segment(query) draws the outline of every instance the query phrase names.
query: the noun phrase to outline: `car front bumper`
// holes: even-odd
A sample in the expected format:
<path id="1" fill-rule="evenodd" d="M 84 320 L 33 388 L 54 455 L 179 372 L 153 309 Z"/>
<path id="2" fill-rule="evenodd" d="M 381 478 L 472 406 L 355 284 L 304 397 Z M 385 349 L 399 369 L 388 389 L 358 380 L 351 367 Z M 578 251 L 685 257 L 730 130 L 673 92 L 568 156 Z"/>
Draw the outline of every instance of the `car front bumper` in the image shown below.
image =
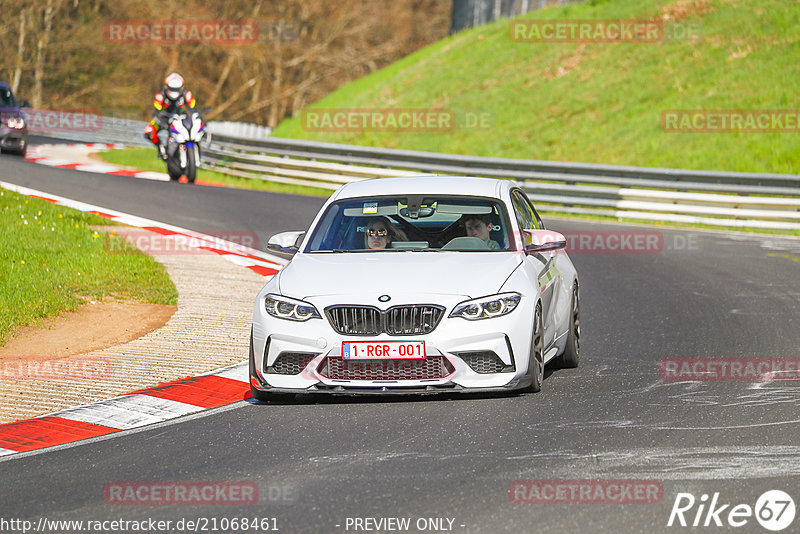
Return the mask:
<path id="1" fill-rule="evenodd" d="M 275 393 L 321 393 L 350 395 L 387 394 L 427 394 L 484 391 L 506 391 L 526 387 L 531 379 L 527 376 L 535 303 L 535 298 L 523 297 L 516 309 L 505 316 L 475 321 L 448 317 L 454 306 L 468 298 L 462 296 L 437 296 L 435 303 L 445 306 L 444 316 L 433 331 L 425 335 L 390 336 L 384 333 L 374 336 L 350 336 L 338 334 L 325 316 L 324 308 L 337 302 L 333 299 L 307 299 L 316 306 L 323 318 L 301 322 L 294 322 L 275 318 L 265 313 L 263 292 L 256 300 L 252 335 L 251 384 L 257 390 Z M 326 358 L 340 360 L 336 363 L 343 366 L 342 343 L 358 341 L 405 341 L 425 341 L 426 360 L 439 359 L 443 370 L 438 376 L 409 379 L 344 379 L 326 374 Z M 270 373 L 279 357 L 287 354 L 304 354 L 308 360 L 296 374 Z M 464 358 L 477 353 L 490 356 L 500 372 L 477 372 Z M 407 366 L 416 360 L 371 361 L 347 362 L 347 365 Z M 408 295 L 392 304 L 430 303 L 431 295 Z"/>
<path id="2" fill-rule="evenodd" d="M 13 129 L 6 127 L 2 127 L 0 130 L 0 148 L 5 149 L 18 150 L 22 150 L 26 147 L 28 134 L 27 131 L 18 129 Z"/>

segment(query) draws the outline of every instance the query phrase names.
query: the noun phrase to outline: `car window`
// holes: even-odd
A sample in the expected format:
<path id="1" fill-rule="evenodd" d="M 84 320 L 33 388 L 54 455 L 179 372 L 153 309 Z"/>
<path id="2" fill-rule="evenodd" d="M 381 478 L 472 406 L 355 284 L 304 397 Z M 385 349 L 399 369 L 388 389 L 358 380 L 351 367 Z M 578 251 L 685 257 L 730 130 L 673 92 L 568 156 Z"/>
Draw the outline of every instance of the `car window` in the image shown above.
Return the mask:
<path id="1" fill-rule="evenodd" d="M 9 88 L 0 87 L 0 107 L 17 107 L 16 101 L 12 92 Z"/>
<path id="2" fill-rule="evenodd" d="M 534 218 L 535 226 L 536 229 L 545 229 L 544 223 L 530 200 L 524 192 L 520 192 L 524 198 Z"/>
<path id="3" fill-rule="evenodd" d="M 535 212 L 525 195 L 520 190 L 514 190 L 512 193 L 512 204 L 519 224 L 521 229 L 542 229 L 541 220 Z"/>
<path id="4" fill-rule="evenodd" d="M 418 195 L 345 199 L 334 203 L 328 207 L 311 234 L 305 252 L 350 252 L 403 251 L 410 250 L 424 251 L 439 250 L 492 252 L 514 250 L 514 241 L 511 237 L 508 214 L 502 203 L 496 199 L 477 197 Z"/>

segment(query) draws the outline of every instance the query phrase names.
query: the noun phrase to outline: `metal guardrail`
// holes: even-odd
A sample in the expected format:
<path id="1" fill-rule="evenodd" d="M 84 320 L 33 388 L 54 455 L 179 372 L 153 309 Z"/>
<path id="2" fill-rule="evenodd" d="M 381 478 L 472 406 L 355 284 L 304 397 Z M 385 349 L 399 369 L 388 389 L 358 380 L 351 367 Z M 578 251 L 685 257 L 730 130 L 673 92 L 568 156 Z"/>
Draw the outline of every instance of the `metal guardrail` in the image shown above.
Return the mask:
<path id="1" fill-rule="evenodd" d="M 92 122 L 91 126 L 83 129 L 74 127 L 66 129 L 46 129 L 42 131 L 31 129 L 29 133 L 31 135 L 91 143 L 101 143 L 120 144 L 138 146 L 151 146 L 151 143 L 144 139 L 143 132 L 147 123 L 143 121 L 110 117 L 99 117 L 97 121 Z M 57 112 L 61 115 L 70 116 L 68 112 Z"/>
<path id="2" fill-rule="evenodd" d="M 519 182 L 540 211 L 613 216 L 620 218 L 705 224 L 715 226 L 800 230 L 800 175 L 745 173 L 654 168 L 482 157 L 348 145 L 290 139 L 242 137 L 216 133 L 204 145 L 203 166 L 230 175 L 317 187 L 332 190 L 344 183 L 371 178 L 418 175 L 424 173 L 480 176 L 510 179 Z M 151 146 L 142 136 L 145 122 L 104 117 L 97 131 L 40 134 L 81 141 Z"/>
<path id="3" fill-rule="evenodd" d="M 251 139 L 216 134 L 204 155 L 208 167 L 233 175 L 333 189 L 344 183 L 369 178 L 416 175 L 430 173 L 495 177 L 517 180 L 538 208 L 544 211 L 599 215 L 636 219 L 707 224 L 718 226 L 800 230 L 800 176 L 654 168 L 480 157 L 337 144 L 275 138 Z"/>
<path id="4" fill-rule="evenodd" d="M 109 117 L 97 117 L 87 128 L 58 128 L 38 130 L 32 128 L 29 134 L 33 135 L 92 143 L 108 143 L 150 147 L 151 143 L 142 136 L 147 122 L 138 120 Z M 211 121 L 207 123 L 209 133 L 214 135 L 219 134 L 234 135 L 242 137 L 261 139 L 265 138 L 271 133 L 272 129 L 268 127 L 254 124 L 226 121 Z M 85 113 L 55 112 L 58 118 L 65 118 L 69 125 L 71 116 L 79 117 Z"/>

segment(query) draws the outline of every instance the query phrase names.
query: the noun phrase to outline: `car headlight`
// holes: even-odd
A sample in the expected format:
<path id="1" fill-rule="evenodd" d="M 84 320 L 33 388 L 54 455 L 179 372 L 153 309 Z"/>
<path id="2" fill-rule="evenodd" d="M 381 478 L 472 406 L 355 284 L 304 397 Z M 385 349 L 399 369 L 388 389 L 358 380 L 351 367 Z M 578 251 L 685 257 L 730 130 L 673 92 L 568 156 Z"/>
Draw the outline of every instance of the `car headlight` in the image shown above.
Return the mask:
<path id="1" fill-rule="evenodd" d="M 18 117 L 12 117 L 7 119 L 7 124 L 9 128 L 18 129 L 22 129 L 25 127 L 25 123 L 23 119 Z"/>
<path id="2" fill-rule="evenodd" d="M 514 292 L 482 297 L 457 304 L 449 317 L 460 317 L 469 320 L 477 320 L 502 316 L 512 312 L 518 305 L 521 299 L 521 294 Z"/>
<path id="3" fill-rule="evenodd" d="M 315 318 L 321 318 L 320 314 L 312 304 L 282 296 L 274 294 L 268 294 L 265 299 L 265 308 L 268 314 L 277 318 L 300 322 Z"/>

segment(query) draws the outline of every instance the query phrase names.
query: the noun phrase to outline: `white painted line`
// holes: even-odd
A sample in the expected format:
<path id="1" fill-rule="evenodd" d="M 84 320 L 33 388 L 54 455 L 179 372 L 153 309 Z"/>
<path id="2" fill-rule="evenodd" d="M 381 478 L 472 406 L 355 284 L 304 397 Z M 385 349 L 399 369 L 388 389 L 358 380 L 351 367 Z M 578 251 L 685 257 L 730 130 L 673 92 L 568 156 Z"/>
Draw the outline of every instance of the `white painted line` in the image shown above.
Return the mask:
<path id="1" fill-rule="evenodd" d="M 95 164 L 85 164 L 75 167 L 75 171 L 76 170 L 87 172 L 102 173 L 109 173 L 118 170 L 118 167 L 113 166 L 106 164 L 100 163 Z"/>
<path id="2" fill-rule="evenodd" d="M 147 219 L 105 208 L 66 198 L 6 182 L 0 180 L 0 187 L 29 196 L 39 196 L 54 200 L 59 204 L 82 211 L 97 211 L 111 215 L 116 222 L 138 227 L 156 227 L 204 240 L 214 242 L 224 242 L 226 251 L 248 254 L 259 258 L 269 266 L 285 266 L 289 260 L 270 255 L 261 251 L 235 243 L 222 240 L 216 237 L 185 229 L 160 222 Z"/>
<path id="3" fill-rule="evenodd" d="M 17 453 L 17 451 L 10 450 L 2 448 L 0 448 L 0 457 L 3 456 Z"/>
<path id="4" fill-rule="evenodd" d="M 144 171 L 136 173 L 135 178 L 142 178 L 151 180 L 162 181 L 169 181 L 169 177 L 168 174 L 151 171 Z"/>
<path id="5" fill-rule="evenodd" d="M 249 383 L 249 362 L 244 362 L 221 371 L 209 373 L 211 375 L 240 381 L 245 383 Z"/>
<path id="6" fill-rule="evenodd" d="M 144 394 L 133 394 L 104 401 L 80 407 L 72 408 L 58 412 L 52 415 L 62 418 L 124 430 L 148 425 L 204 410 L 204 408 L 175 401 L 156 397 Z"/>
<path id="7" fill-rule="evenodd" d="M 118 438 L 124 436 L 147 431 L 150 431 L 175 424 L 175 420 L 166 420 L 147 427 L 140 427 L 92 437 L 86 439 L 24 452 L 18 452 L 12 455 L 0 456 L 0 463 L 42 454 L 46 454 L 54 451 L 67 449 Z M 237 409 L 250 406 L 249 401 L 243 400 L 215 408 L 207 409 L 183 417 L 180 422 L 190 421 L 214 414 L 218 414 Z"/>
<path id="8" fill-rule="evenodd" d="M 257 265 L 262 265 L 266 267 L 272 267 L 267 264 L 263 264 L 250 258 L 234 255 L 236 254 L 223 254 L 222 257 L 227 260 L 235 264 L 247 267 Z"/>
<path id="9" fill-rule="evenodd" d="M 69 160 L 58 158 L 46 158 L 37 160 L 36 164 L 41 164 L 49 166 L 54 166 L 67 165 L 74 162 Z"/>

